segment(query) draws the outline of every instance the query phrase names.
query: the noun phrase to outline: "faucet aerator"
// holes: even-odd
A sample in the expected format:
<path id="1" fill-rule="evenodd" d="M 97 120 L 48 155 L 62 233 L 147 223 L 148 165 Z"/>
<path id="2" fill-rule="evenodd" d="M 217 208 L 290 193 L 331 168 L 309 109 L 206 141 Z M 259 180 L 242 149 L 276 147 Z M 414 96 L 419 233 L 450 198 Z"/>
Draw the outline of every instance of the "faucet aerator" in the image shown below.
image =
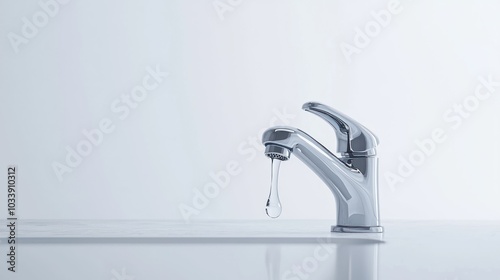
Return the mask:
<path id="1" fill-rule="evenodd" d="M 272 159 L 277 159 L 283 161 L 289 160 L 291 153 L 292 152 L 288 149 L 277 145 L 269 144 L 270 145 L 266 145 L 265 154 L 268 157 Z"/>

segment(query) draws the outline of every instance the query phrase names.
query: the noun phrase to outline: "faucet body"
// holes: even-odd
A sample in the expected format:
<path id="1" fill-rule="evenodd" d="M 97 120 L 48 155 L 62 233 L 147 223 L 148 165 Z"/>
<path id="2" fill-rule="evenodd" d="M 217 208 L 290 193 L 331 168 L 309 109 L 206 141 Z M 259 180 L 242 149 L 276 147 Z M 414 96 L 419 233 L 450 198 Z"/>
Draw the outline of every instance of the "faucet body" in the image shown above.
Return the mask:
<path id="1" fill-rule="evenodd" d="M 266 148 L 266 155 L 273 158 L 283 158 L 288 159 L 292 153 L 303 162 L 318 175 L 333 193 L 337 204 L 337 225 L 332 227 L 333 232 L 383 232 L 379 222 L 378 189 L 378 161 L 375 148 L 378 143 L 377 138 L 368 130 L 348 117 L 333 109 L 322 104 L 309 102 L 303 105 L 303 109 L 315 113 L 329 122 L 336 129 L 339 157 L 334 154 L 308 134 L 297 128 L 281 126 L 271 128 L 264 132 L 262 141 Z"/>

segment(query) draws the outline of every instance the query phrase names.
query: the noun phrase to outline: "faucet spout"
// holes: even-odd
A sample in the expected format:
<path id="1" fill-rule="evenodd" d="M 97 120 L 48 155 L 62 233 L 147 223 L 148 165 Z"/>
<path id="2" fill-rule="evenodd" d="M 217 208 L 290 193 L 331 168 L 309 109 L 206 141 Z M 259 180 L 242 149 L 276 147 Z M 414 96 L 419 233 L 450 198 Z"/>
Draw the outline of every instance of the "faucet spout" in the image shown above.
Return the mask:
<path id="1" fill-rule="evenodd" d="M 265 153 L 268 157 L 286 160 L 293 154 L 317 174 L 332 192 L 336 201 L 337 209 L 337 225 L 332 227 L 332 231 L 339 232 L 383 232 L 379 222 L 378 191 L 378 159 L 373 148 L 370 153 L 360 153 L 346 152 L 337 156 L 308 134 L 297 128 L 282 126 L 267 129 L 263 134 L 262 143 L 266 146 Z"/>

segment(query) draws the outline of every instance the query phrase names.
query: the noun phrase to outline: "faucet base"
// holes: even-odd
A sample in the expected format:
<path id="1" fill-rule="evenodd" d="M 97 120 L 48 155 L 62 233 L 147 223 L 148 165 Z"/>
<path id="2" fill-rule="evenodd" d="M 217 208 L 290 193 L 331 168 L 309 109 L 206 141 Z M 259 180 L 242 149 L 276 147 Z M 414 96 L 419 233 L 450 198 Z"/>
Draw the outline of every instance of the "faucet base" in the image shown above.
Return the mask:
<path id="1" fill-rule="evenodd" d="M 331 228 L 331 232 L 350 233 L 382 233 L 383 231 L 383 227 L 381 226 L 361 227 L 345 226 L 332 226 Z"/>

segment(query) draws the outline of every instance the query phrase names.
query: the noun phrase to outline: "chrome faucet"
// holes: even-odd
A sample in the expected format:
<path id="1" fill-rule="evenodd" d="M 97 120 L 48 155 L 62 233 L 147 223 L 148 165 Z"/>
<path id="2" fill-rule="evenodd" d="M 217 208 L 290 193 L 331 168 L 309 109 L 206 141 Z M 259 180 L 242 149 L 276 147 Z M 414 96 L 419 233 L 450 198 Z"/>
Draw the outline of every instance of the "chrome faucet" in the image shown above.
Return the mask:
<path id="1" fill-rule="evenodd" d="M 327 121 L 335 130 L 337 138 L 337 150 L 339 156 L 335 155 L 312 137 L 304 132 L 296 128 L 281 126 L 271 128 L 264 132 L 262 141 L 265 146 L 265 155 L 273 159 L 288 160 L 293 153 L 320 177 L 333 193 L 337 204 L 337 224 L 330 229 L 334 232 L 384 232 L 379 222 L 378 187 L 378 159 L 376 153 L 376 147 L 378 143 L 377 137 L 366 128 L 349 117 L 330 107 L 316 102 L 304 103 L 302 109 L 317 115 Z"/>

